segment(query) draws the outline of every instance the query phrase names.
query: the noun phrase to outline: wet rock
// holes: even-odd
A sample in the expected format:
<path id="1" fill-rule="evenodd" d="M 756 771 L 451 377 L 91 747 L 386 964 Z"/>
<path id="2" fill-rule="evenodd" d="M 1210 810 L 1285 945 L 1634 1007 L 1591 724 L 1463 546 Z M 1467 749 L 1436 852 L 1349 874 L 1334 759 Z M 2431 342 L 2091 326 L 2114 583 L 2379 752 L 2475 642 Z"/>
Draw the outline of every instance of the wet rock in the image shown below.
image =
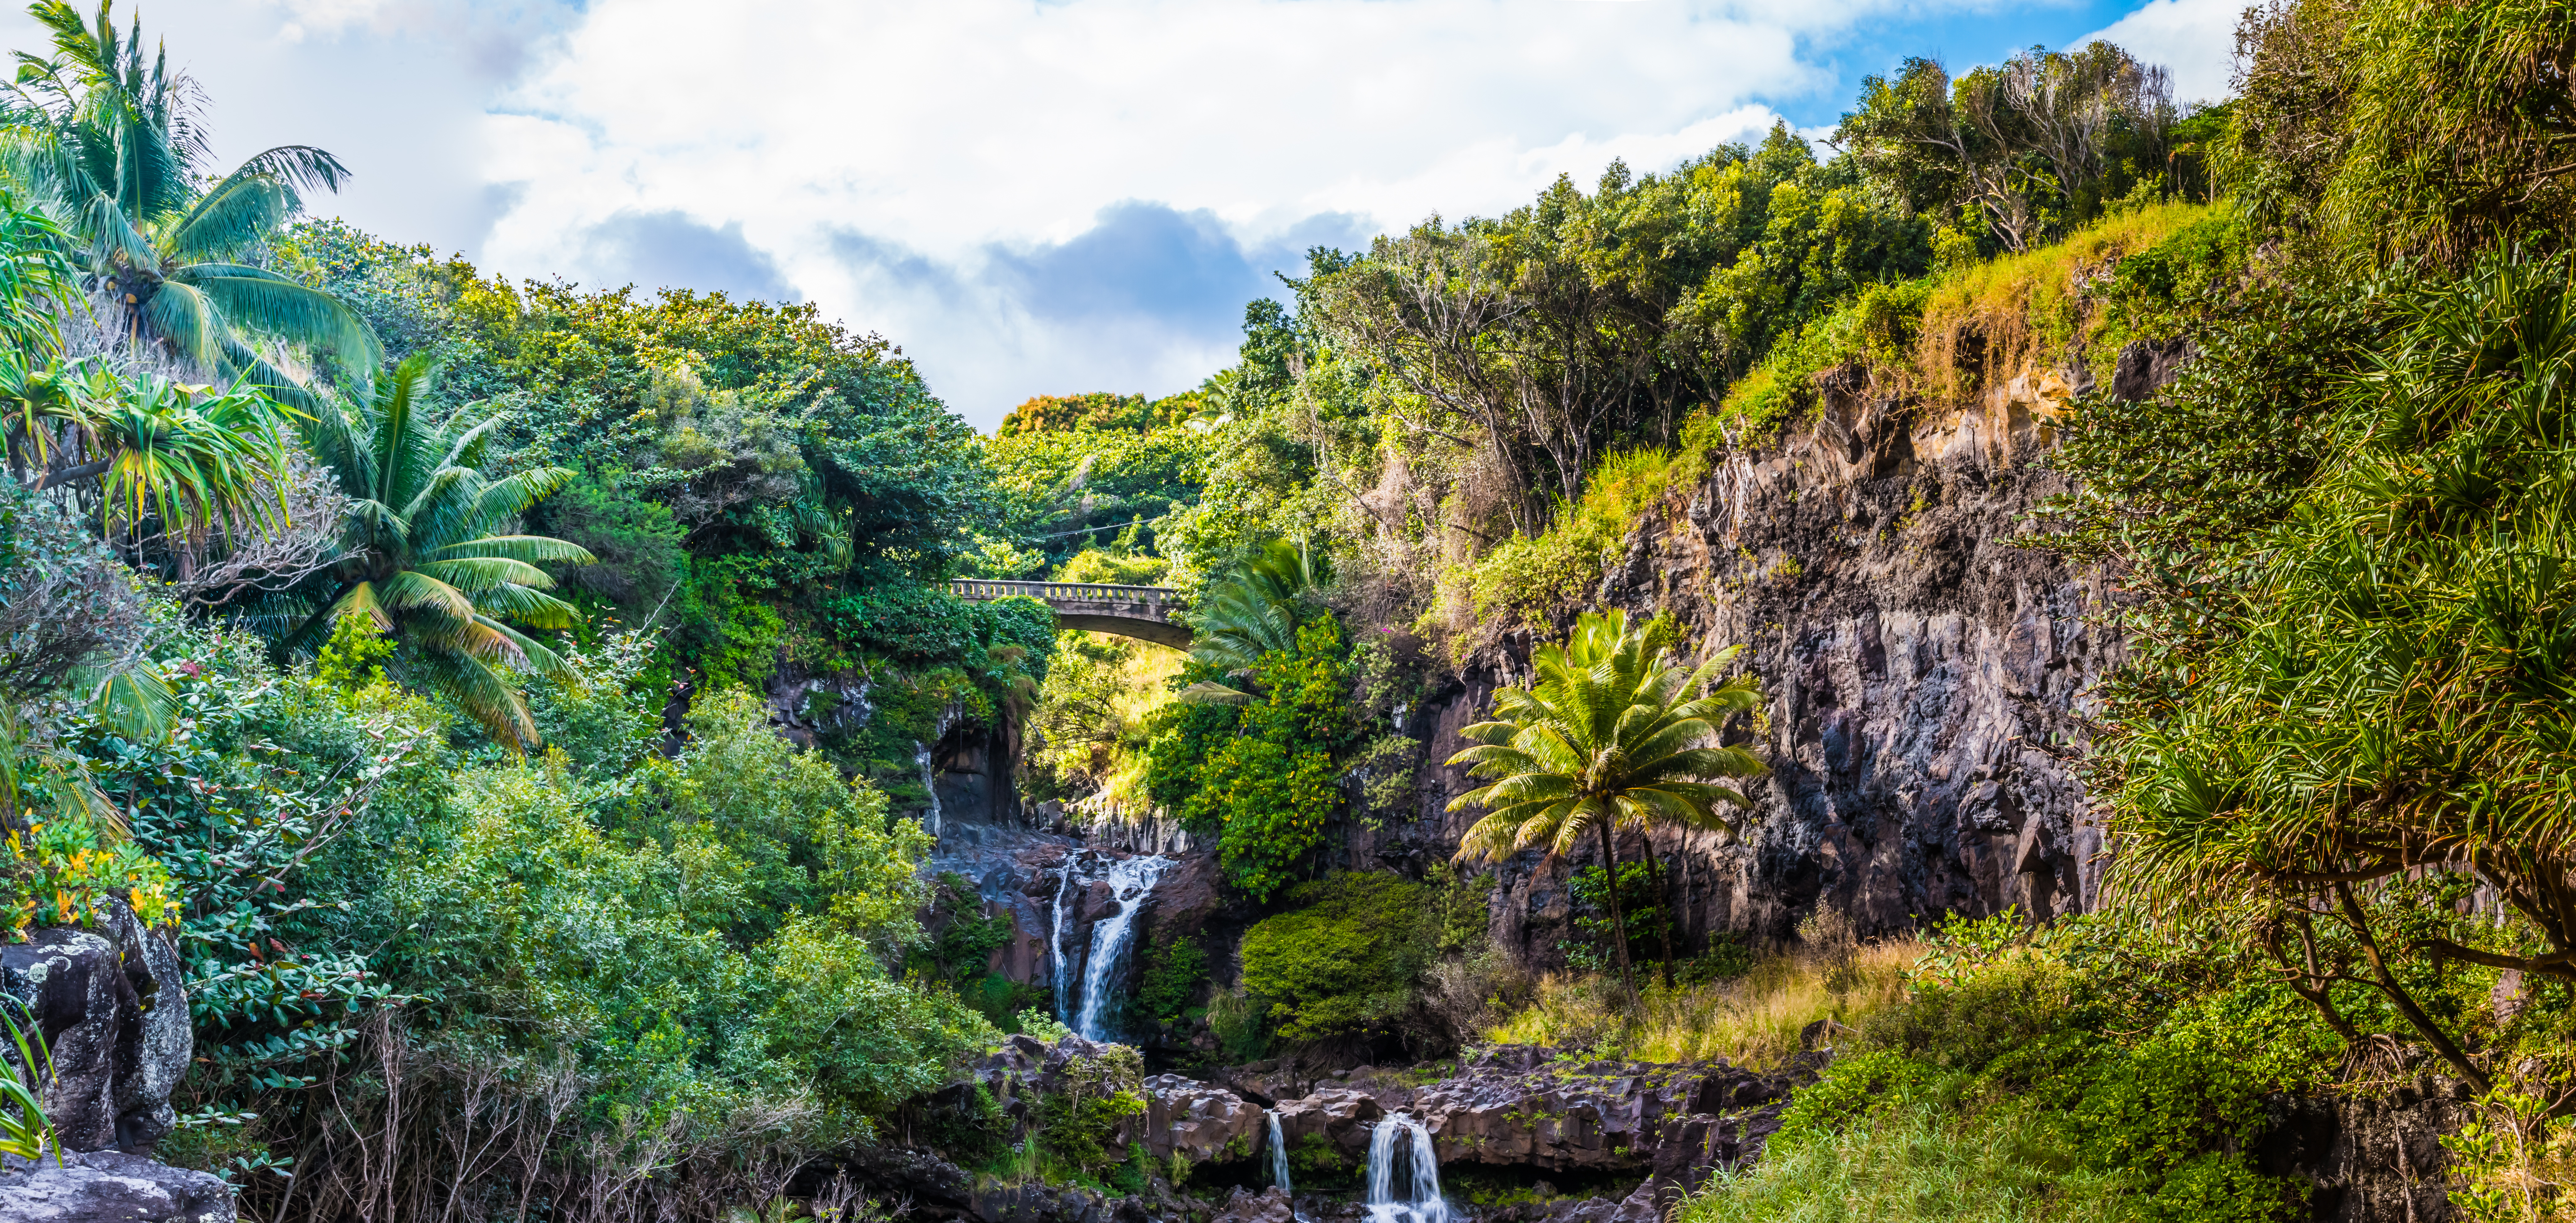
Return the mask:
<path id="1" fill-rule="evenodd" d="M 173 1125 L 168 1094 L 189 1065 L 193 1042 L 178 955 L 165 934 L 145 929 L 123 904 L 109 900 L 101 930 L 60 927 L 38 929 L 26 943 L 0 946 L 0 987 L 36 1018 L 51 1050 L 55 1076 L 45 1098 L 64 1147 L 72 1151 L 145 1150 Z"/>
<path id="2" fill-rule="evenodd" d="M 113 1151 L 69 1152 L 58 1162 L 51 1158 L 32 1163 L 14 1156 L 0 1157 L 0 1223 L 234 1223 L 237 1217 L 232 1190 L 219 1178 L 204 1172 L 168 1167 L 142 1156 Z"/>
<path id="3" fill-rule="evenodd" d="M 1132 1198 L 1109 1198 L 1078 1187 L 1031 1183 L 1018 1185 L 989 1185 L 977 1189 L 973 1196 L 972 1217 L 985 1223 L 1155 1223 L 1144 1203 Z"/>
<path id="4" fill-rule="evenodd" d="M 1177 1153 L 1195 1164 L 1241 1160 L 1251 1157 L 1266 1131 L 1262 1111 L 1230 1091 L 1175 1075 L 1158 1075 L 1143 1081 L 1149 1107 L 1141 1140 L 1151 1154 L 1167 1159 Z"/>
<path id="5" fill-rule="evenodd" d="M 1289 1193 L 1274 1185 L 1254 1196 L 1238 1186 L 1222 1208 L 1213 1218 L 1212 1223 L 1298 1223 Z"/>
<path id="6" fill-rule="evenodd" d="M 1447 1077 L 1420 1087 L 1362 1068 L 1273 1107 L 1291 1144 L 1318 1133 L 1351 1157 L 1365 1156 L 1374 1123 L 1387 1114 L 1401 1111 L 1424 1123 L 1442 1167 L 1478 1164 L 1637 1179 L 1634 1191 L 1611 1198 L 1516 1206 L 1490 1218 L 1654 1223 L 1663 1205 L 1700 1186 L 1719 1168 L 1742 1167 L 1758 1158 L 1792 1089 L 1814 1079 L 1825 1055 L 1806 1055 L 1780 1075 L 1758 1075 L 1726 1063 L 1662 1064 L 1600 1060 L 1574 1065 L 1557 1062 L 1545 1048 L 1503 1046 L 1487 1050 Z"/>
<path id="7" fill-rule="evenodd" d="M 1271 1110 L 1278 1118 L 1285 1141 L 1294 1147 L 1311 1135 L 1321 1135 L 1347 1154 L 1364 1155 L 1370 1140 L 1370 1127 L 1388 1111 L 1372 1094 L 1343 1085 L 1329 1085 L 1304 1098 L 1280 1101 Z"/>

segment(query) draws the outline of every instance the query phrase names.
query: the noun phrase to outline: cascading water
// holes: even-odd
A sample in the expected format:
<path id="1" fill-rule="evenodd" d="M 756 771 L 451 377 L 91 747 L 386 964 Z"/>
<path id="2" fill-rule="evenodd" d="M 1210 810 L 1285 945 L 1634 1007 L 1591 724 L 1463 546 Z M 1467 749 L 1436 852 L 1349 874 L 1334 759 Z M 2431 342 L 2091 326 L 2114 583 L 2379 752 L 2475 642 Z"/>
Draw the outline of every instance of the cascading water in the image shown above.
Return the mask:
<path id="1" fill-rule="evenodd" d="M 1073 1003 L 1069 990 L 1068 958 L 1065 954 L 1065 945 L 1071 913 L 1069 902 L 1080 854 L 1077 850 L 1066 854 L 1053 913 L 1053 937 L 1050 946 L 1052 963 L 1052 982 L 1058 1021 L 1070 1023 L 1073 1013 Z"/>
<path id="2" fill-rule="evenodd" d="M 928 795 L 928 807 L 921 820 L 925 831 L 936 837 L 941 834 L 943 814 L 936 786 L 937 776 L 933 763 L 935 748 L 958 718 L 954 708 L 941 712 L 928 743 L 918 741 L 915 762 Z"/>
<path id="3" fill-rule="evenodd" d="M 1369 1157 L 1366 1217 L 1370 1223 L 1448 1223 L 1451 1215 L 1440 1190 L 1432 1140 L 1425 1125 L 1402 1113 L 1393 1113 L 1381 1120 L 1373 1130 Z M 1400 1155 L 1408 1166 L 1402 1197 L 1398 1198 L 1396 1168 Z M 1399 1153 L 1399 1144 L 1409 1148 Z"/>
<path id="4" fill-rule="evenodd" d="M 1108 1040 L 1114 1037 L 1107 1029 L 1108 995 L 1143 899 L 1173 860 L 1157 856 L 1128 858 L 1112 864 L 1106 874 L 1117 909 L 1095 920 L 1091 944 L 1084 969 L 1082 999 L 1073 1028 L 1079 1034 L 1091 1040 Z"/>
<path id="5" fill-rule="evenodd" d="M 942 813 L 932 763 L 933 751 L 929 744 L 917 744 L 915 761 L 929 799 L 929 805 L 921 820 L 924 830 L 935 837 L 940 834 Z"/>
<path id="6" fill-rule="evenodd" d="M 1293 1192 L 1287 1154 L 1282 1126 L 1276 1111 L 1266 1111 L 1268 1140 L 1275 1185 L 1284 1192 Z"/>

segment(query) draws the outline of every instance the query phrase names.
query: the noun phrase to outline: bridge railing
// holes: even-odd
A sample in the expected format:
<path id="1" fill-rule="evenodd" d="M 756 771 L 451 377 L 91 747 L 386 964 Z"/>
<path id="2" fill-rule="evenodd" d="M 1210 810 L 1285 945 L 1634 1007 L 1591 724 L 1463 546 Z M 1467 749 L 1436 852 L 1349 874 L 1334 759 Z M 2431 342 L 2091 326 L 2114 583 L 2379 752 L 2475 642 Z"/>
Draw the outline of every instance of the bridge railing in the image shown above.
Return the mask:
<path id="1" fill-rule="evenodd" d="M 1180 592 L 1171 588 L 1110 584 L 965 579 L 950 582 L 952 592 L 963 598 L 985 600 L 1014 596 L 1023 596 L 1052 601 L 1178 603 Z"/>

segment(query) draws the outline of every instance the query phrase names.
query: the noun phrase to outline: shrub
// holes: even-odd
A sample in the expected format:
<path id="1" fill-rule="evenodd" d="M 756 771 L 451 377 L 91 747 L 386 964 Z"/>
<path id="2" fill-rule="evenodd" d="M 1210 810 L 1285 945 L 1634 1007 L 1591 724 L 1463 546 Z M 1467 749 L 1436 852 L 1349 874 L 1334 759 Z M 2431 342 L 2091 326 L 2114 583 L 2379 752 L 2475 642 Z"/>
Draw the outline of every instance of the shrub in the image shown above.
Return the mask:
<path id="1" fill-rule="evenodd" d="M 1034 1130 L 1043 1165 L 1051 1162 L 1064 1177 L 1098 1184 L 1098 1177 L 1126 1160 L 1128 1153 L 1110 1145 L 1113 1134 L 1126 1119 L 1143 1114 L 1147 1107 L 1141 1095 L 1143 1062 L 1136 1050 L 1124 1045 L 1109 1045 L 1099 1055 L 1077 1054 L 1068 1059 L 1059 1089 L 1042 1096 L 1035 1111 Z"/>
<path id="2" fill-rule="evenodd" d="M 1195 940 L 1176 938 L 1155 948 L 1148 961 L 1137 994 L 1137 1001 L 1144 1011 L 1165 1024 L 1178 1020 L 1207 978 L 1207 957 Z"/>
<path id="3" fill-rule="evenodd" d="M 1243 983 L 1266 1001 L 1278 1035 L 1293 1041 L 1393 1033 L 1413 1015 L 1420 977 L 1434 956 L 1436 931 L 1425 926 L 1436 919 L 1433 889 L 1390 874 L 1340 873 L 1323 882 L 1298 885 L 1290 894 L 1295 910 L 1265 919 L 1246 932 L 1241 950 Z"/>
<path id="4" fill-rule="evenodd" d="M 127 903 L 145 925 L 177 927 L 184 897 L 165 866 L 128 839 L 106 836 L 92 819 L 75 813 L 8 831 L 0 855 L 0 920 L 6 920 L 11 941 L 25 941 L 34 925 L 97 926 L 105 919 L 100 905 L 110 899 Z"/>
<path id="5" fill-rule="evenodd" d="M 1341 807 L 1340 758 L 1353 736 L 1343 659 L 1348 646 L 1337 618 L 1326 612 L 1298 628 L 1295 652 L 1266 654 L 1255 667 L 1255 687 L 1261 698 L 1241 710 L 1238 735 L 1218 740 L 1198 766 L 1182 820 L 1193 829 L 1218 831 L 1221 863 L 1229 881 L 1260 902 L 1288 882 L 1294 869 L 1322 841 L 1324 826 Z"/>

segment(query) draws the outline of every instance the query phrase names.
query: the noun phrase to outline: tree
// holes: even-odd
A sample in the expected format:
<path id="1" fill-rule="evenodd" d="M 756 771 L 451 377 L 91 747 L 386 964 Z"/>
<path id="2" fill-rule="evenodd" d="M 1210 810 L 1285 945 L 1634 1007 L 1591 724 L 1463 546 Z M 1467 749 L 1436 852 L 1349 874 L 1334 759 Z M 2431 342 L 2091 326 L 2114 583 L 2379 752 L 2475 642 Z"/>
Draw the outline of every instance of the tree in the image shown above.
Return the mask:
<path id="1" fill-rule="evenodd" d="M 1759 692 L 1750 676 L 1716 683 L 1737 652 L 1731 649 L 1693 669 L 1679 665 L 1652 625 L 1631 628 L 1622 610 L 1581 615 L 1568 641 L 1534 651 L 1532 686 L 1499 688 L 1493 698 L 1493 720 L 1470 725 L 1461 734 L 1479 743 L 1450 759 L 1490 782 L 1453 800 L 1450 810 L 1482 805 L 1488 812 L 1462 839 L 1458 857 L 1496 860 L 1545 842 L 1551 856 L 1572 850 L 1586 831 L 1596 832 L 1607 871 L 1616 878 L 1615 823 L 1649 827 L 1659 822 L 1736 832 L 1742 823 L 1719 808 L 1720 802 L 1750 808 L 1742 793 L 1707 779 L 1757 776 L 1765 767 L 1750 751 L 1717 743 L 1726 717 L 1757 705 Z M 1615 887 L 1607 892 L 1622 982 L 1634 996 L 1625 922 Z"/>
<path id="2" fill-rule="evenodd" d="M 2426 995 L 2460 964 L 2576 983 L 2576 672 L 2576 542 L 2567 531 L 2563 492 L 2576 477 L 2566 440 L 2576 356 L 2576 257 L 2530 258 L 2494 253 L 2460 279 L 2399 293 L 2396 325 L 2348 351 L 2312 426 L 2324 452 L 2284 508 L 2244 535 L 2115 548 L 2115 559 L 2134 563 L 2133 661 L 2112 689 L 2094 750 L 2116 844 L 2111 893 L 2167 911 L 2227 916 L 2272 954 L 2282 978 L 2350 1042 L 2362 1039 L 2353 1015 L 2378 1002 L 2482 1091 L 2490 1071 Z M 2463 914 L 2458 904 L 2481 887 L 2494 899 L 2492 915 Z"/>
<path id="3" fill-rule="evenodd" d="M 1296 652 L 1299 626 L 1319 608 L 1311 605 L 1313 596 L 1332 580 L 1329 557 L 1304 545 L 1273 538 L 1240 562 L 1231 574 L 1208 588 L 1192 618 L 1191 660 L 1222 675 L 1223 679 L 1203 679 L 1184 689 L 1179 698 L 1188 702 L 1244 704 L 1254 700 L 1254 693 L 1231 686 L 1249 675 L 1267 655 Z"/>
<path id="4" fill-rule="evenodd" d="M 2427 6 L 2384 0 L 2282 0 L 2249 8 L 2238 32 L 2239 98 L 2217 162 L 2240 205 L 2261 224 L 2321 234 L 2342 253 L 2377 263 L 2428 258 L 2458 269 L 2486 250 L 2508 243 L 2551 249 L 2567 242 L 2567 220 L 2576 206 L 2576 115 L 2567 84 L 2576 67 L 2576 32 L 2563 5 L 2480 2 Z"/>
<path id="5" fill-rule="evenodd" d="M 1844 116 L 1833 138 L 1873 178 L 1913 209 L 1941 214 L 1972 208 L 2006 249 L 2016 252 L 2094 214 L 2127 179 L 2164 164 L 2176 116 L 2165 69 L 2141 63 L 2113 44 L 2098 41 L 2074 52 L 2024 51 L 1999 67 L 1975 69 L 1955 79 L 1934 59 L 1910 58 L 1894 78 L 1866 77 L 1858 109 Z"/>
<path id="6" fill-rule="evenodd" d="M 202 93 L 191 78 L 168 67 L 164 50 L 146 60 L 139 22 L 120 40 L 112 23 L 112 0 L 102 0 L 95 27 L 63 0 L 50 0 L 29 10 L 52 31 L 53 58 L 20 52 L 14 103 L 0 110 L 0 169 L 11 185 L 54 217 L 70 237 L 89 289 L 107 294 L 131 338 L 157 342 L 228 382 L 242 378 L 307 411 L 322 407 L 319 397 L 252 348 L 254 334 L 334 353 L 346 369 L 371 373 L 383 359 L 375 336 L 359 317 L 336 298 L 246 261 L 302 208 L 302 191 L 336 188 L 349 172 L 328 152 L 305 145 L 265 150 L 200 190 L 209 173 Z"/>
<path id="7" fill-rule="evenodd" d="M 580 616 L 573 606 L 542 592 L 556 583 L 538 563 L 587 564 L 593 557 L 576 545 L 546 536 L 492 533 L 573 478 L 567 469 L 546 466 L 489 481 L 481 471 L 485 441 L 503 422 L 501 415 L 433 424 L 422 409 L 438 363 L 424 353 L 402 362 L 375 390 L 371 403 L 326 409 L 301 426 L 305 440 L 351 502 L 341 532 L 342 559 L 332 568 L 323 605 L 290 640 L 318 632 L 343 615 L 364 615 L 417 649 L 413 668 L 503 741 L 526 749 L 538 740 L 525 703 L 503 667 L 559 671 L 559 656 L 508 622 L 541 629 L 569 628 Z"/>
<path id="8" fill-rule="evenodd" d="M 36 214 L 0 209 L 0 440 L 12 477 L 32 491 L 70 490 L 98 512 L 99 525 L 139 532 L 153 520 L 165 536 L 194 542 L 211 527 L 278 527 L 289 449 L 277 406 L 258 390 L 238 383 L 227 389 L 182 385 L 148 372 L 129 378 L 99 356 L 64 362 L 56 312 L 75 276 L 58 249 L 62 231 Z"/>

